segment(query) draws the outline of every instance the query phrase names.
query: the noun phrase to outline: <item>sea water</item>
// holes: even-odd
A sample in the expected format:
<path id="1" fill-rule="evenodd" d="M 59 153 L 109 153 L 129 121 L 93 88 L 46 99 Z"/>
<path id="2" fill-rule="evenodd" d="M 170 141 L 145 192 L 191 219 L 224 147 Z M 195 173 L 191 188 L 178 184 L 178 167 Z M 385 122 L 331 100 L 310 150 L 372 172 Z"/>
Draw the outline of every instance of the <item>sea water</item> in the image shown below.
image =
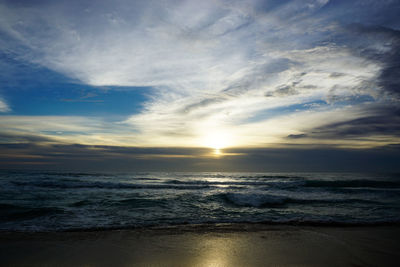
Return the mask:
<path id="1" fill-rule="evenodd" d="M 267 223 L 322 224 L 365 224 L 400 223 L 400 174 L 332 173 L 214 173 L 207 172 L 185 173 L 156 172 L 144 173 L 110 173 L 96 172 L 88 173 L 44 171 L 0 171 L 0 231 L 47 231 L 70 230 L 112 229 L 183 224 L 255 222 Z"/>

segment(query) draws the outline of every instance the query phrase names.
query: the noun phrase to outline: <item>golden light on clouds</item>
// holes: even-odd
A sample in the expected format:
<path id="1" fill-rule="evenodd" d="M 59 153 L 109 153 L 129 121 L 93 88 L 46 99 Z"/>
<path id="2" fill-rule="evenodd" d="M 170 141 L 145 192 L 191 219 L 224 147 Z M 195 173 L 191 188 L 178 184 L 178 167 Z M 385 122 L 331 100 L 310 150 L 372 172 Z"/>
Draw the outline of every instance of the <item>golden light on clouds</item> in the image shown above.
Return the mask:
<path id="1" fill-rule="evenodd" d="M 202 139 L 201 144 L 201 146 L 203 146 L 215 149 L 216 151 L 234 145 L 232 135 L 225 131 L 217 130 L 210 130 L 210 132 L 205 134 Z"/>

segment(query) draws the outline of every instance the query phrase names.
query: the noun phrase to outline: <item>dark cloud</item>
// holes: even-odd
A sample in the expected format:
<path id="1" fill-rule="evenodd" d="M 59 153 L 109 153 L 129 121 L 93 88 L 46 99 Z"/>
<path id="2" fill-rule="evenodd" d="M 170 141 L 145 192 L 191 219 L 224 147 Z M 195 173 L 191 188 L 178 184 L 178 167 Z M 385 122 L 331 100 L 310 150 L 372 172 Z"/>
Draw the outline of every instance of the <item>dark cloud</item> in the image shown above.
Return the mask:
<path id="1" fill-rule="evenodd" d="M 399 99 L 400 97 L 400 31 L 380 26 L 366 26 L 358 24 L 349 25 L 347 30 L 349 34 L 351 34 L 353 38 L 349 38 L 348 43 L 353 53 L 370 60 L 376 61 L 383 66 L 377 80 L 377 84 L 383 91 L 384 94 L 388 94 L 392 97 Z"/>
<path id="2" fill-rule="evenodd" d="M 17 134 L 5 133 L 1 133 L 0 131 L 0 143 L 2 142 L 17 143 L 15 142 L 26 143 L 30 142 L 34 143 L 49 142 L 54 142 L 54 139 L 44 136 L 37 135 L 31 134 L 23 134 L 19 133 Z"/>
<path id="3" fill-rule="evenodd" d="M 368 112 L 375 115 L 366 115 L 360 118 L 342 121 L 337 123 L 328 124 L 311 130 L 307 135 L 312 138 L 319 139 L 323 139 L 327 138 L 332 139 L 345 139 L 363 137 L 371 137 L 375 135 L 382 136 L 393 136 L 400 137 L 400 108 L 389 106 L 385 107 L 380 107 L 370 108 Z"/>
<path id="4" fill-rule="evenodd" d="M 225 98 L 221 97 L 215 97 L 213 98 L 207 98 L 200 101 L 196 103 L 194 103 L 187 105 L 183 108 L 182 107 L 181 113 L 189 113 L 194 110 L 201 108 L 206 107 L 210 105 L 222 102 Z"/>
<path id="5" fill-rule="evenodd" d="M 131 147 L 71 145 L 7 144 L 0 144 L 1 153 L 0 158 L 0 169 L 34 169 L 88 171 L 246 171 L 267 171 L 271 172 L 288 171 L 399 171 L 398 158 L 400 147 L 395 145 L 371 149 L 342 149 L 331 147 L 296 146 L 285 148 L 262 148 L 256 149 L 246 148 L 227 149 L 223 151 L 226 155 L 218 158 L 211 155 L 212 149 L 190 148 L 153 148 Z"/>
<path id="6" fill-rule="evenodd" d="M 400 151 L 400 147 L 396 146 L 391 146 L 369 149 L 343 149 L 332 147 L 317 147 L 309 145 L 307 146 L 293 146 L 292 148 L 260 149 L 250 149 L 234 150 L 238 153 L 244 153 L 248 156 L 241 158 L 232 158 L 230 163 L 234 166 L 239 166 L 244 169 L 243 163 L 246 163 L 248 169 L 264 171 L 385 171 L 390 172 L 399 170 L 398 160 Z"/>
<path id="7" fill-rule="evenodd" d="M 22 168 L 66 169 L 81 170 L 118 170 L 122 171 L 127 170 L 185 170 L 189 166 L 196 165 L 197 160 L 201 159 L 203 154 L 210 153 L 210 149 L 176 148 L 155 148 L 133 147 L 105 146 L 93 146 L 77 144 L 68 145 L 56 144 L 15 143 L 13 144 L 0 144 L 0 149 L 2 153 L 0 156 L 0 168 L 4 169 L 13 168 L 17 169 Z"/>
<path id="8" fill-rule="evenodd" d="M 298 139 L 307 137 L 307 135 L 305 134 L 291 134 L 287 136 L 287 138 L 292 139 Z"/>
<path id="9" fill-rule="evenodd" d="M 336 78 L 345 76 L 345 74 L 344 73 L 334 72 L 330 74 L 329 77 L 332 78 Z"/>
<path id="10" fill-rule="evenodd" d="M 295 95 L 299 94 L 301 90 L 309 90 L 319 88 L 315 85 L 309 84 L 303 84 L 303 80 L 300 78 L 308 73 L 306 73 L 302 72 L 304 73 L 302 73 L 296 77 L 296 81 L 291 82 L 290 84 L 286 84 L 278 86 L 274 91 L 270 91 L 266 93 L 265 94 L 266 97 L 283 97 Z"/>
<path id="11" fill-rule="evenodd" d="M 278 87 L 275 91 L 271 92 L 268 92 L 264 95 L 267 97 L 282 97 L 294 95 L 298 94 L 298 92 L 295 88 L 295 85 L 293 84 L 291 85 L 282 85 Z"/>
<path id="12" fill-rule="evenodd" d="M 366 60 L 375 62 L 381 67 L 381 71 L 377 74 L 377 78 L 373 80 L 360 82 L 360 85 L 352 88 L 343 88 L 340 84 L 333 86 L 326 99 L 328 103 L 357 104 L 369 102 L 374 102 L 374 104 L 368 105 L 359 105 L 361 110 L 359 118 L 345 120 L 335 123 L 321 126 L 306 132 L 307 137 L 318 139 L 354 139 L 366 137 L 371 138 L 374 136 L 400 136 L 400 113 L 398 105 L 400 98 L 400 31 L 395 29 L 382 26 L 369 26 L 358 23 L 344 26 L 342 31 L 336 32 L 332 38 L 333 42 L 339 45 L 346 47 L 351 53 Z M 349 96 L 343 96 L 336 93 L 336 89 L 341 90 L 350 90 L 354 93 Z M 330 74 L 330 78 L 337 78 L 345 75 L 339 72 L 334 72 Z M 363 77 L 356 77 L 362 81 Z M 339 5 L 345 5 L 344 2 Z"/>
<path id="13" fill-rule="evenodd" d="M 400 31 L 395 31 L 395 36 L 397 37 L 393 38 L 392 49 L 385 56 L 384 68 L 381 73 L 378 80 L 378 84 L 387 92 L 393 95 L 398 99 L 400 98 Z"/>
<path id="14" fill-rule="evenodd" d="M 378 1 L 372 0 L 354 0 L 350 1 L 346 0 L 331 0 L 318 12 L 325 17 L 332 18 L 344 24 L 366 22 L 370 25 L 382 25 L 388 27 L 392 27 L 399 26 L 398 14 L 400 13 L 400 2 L 391 0 L 382 0 Z"/>

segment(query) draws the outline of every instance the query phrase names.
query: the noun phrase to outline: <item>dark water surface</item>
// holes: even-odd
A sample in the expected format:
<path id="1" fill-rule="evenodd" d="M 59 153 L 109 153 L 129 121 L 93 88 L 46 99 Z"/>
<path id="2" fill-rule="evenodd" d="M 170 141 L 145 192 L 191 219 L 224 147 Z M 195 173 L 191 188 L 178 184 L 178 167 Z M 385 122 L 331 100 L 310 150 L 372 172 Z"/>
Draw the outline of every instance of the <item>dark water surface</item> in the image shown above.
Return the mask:
<path id="1" fill-rule="evenodd" d="M 113 228 L 120 228 L 153 225 L 164 225 L 188 223 L 223 223 L 246 222 L 287 223 L 372 224 L 400 222 L 400 174 L 325 173 L 151 173 L 91 173 L 20 171 L 0 171 L 0 230 L 37 231 L 48 231 L 78 229 Z"/>

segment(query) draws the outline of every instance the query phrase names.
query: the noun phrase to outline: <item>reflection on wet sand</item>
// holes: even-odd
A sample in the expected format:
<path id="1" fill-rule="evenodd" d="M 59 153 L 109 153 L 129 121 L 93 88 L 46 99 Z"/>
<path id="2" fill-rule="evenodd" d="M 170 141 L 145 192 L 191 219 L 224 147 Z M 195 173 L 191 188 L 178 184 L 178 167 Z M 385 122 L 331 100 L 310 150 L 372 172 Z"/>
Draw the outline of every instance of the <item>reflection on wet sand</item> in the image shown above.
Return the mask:
<path id="1" fill-rule="evenodd" d="M 30 233 L 0 233 L 0 260 L 4 266 L 60 266 L 203 266 L 360 266 L 397 266 L 400 230 L 399 226 L 351 227 L 325 227 L 279 226 L 247 225 L 243 224 L 230 226 L 207 226 L 202 228 L 181 226 L 164 229 L 152 229 L 88 232 Z"/>

